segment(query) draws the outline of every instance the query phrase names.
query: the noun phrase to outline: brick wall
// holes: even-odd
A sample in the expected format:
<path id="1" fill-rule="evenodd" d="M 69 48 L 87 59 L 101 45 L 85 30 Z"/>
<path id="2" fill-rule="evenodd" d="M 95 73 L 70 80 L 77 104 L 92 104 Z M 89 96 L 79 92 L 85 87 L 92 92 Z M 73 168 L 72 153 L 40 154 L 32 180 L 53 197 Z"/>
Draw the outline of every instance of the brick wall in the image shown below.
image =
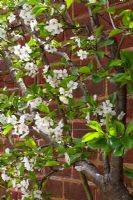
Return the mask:
<path id="1" fill-rule="evenodd" d="M 71 169 L 65 170 L 62 172 L 58 172 L 53 175 L 48 182 L 46 187 L 48 192 L 52 192 L 54 195 L 54 200 L 87 200 L 82 186 L 80 181 L 79 176 L 75 169 L 72 167 Z M 95 87 L 91 80 L 87 80 L 86 86 L 91 94 L 98 94 L 100 100 L 104 99 L 115 89 L 114 86 L 107 81 L 103 81 Z M 90 25 L 90 21 L 88 17 L 88 13 L 87 9 L 83 4 L 79 4 L 81 5 L 75 3 L 70 9 L 70 12 L 74 20 L 78 21 L 79 23 L 84 24 Z M 71 126 L 72 130 L 72 137 L 80 137 L 84 135 L 87 131 L 87 127 L 85 126 L 85 122 L 77 119 L 78 120 L 73 121 Z M 0 77 L 0 87 L 6 86 L 11 90 L 18 90 L 14 82 L 9 75 L 5 75 L 7 76 Z M 109 0 L 112 5 L 116 2 L 118 9 L 133 8 L 133 1 L 126 1 L 126 3 L 121 3 L 115 0 Z M 131 150 L 125 155 L 124 160 L 125 166 L 130 167 L 128 168 L 133 168 L 133 150 Z M 94 163 L 102 170 L 102 164 L 101 155 L 96 152 L 92 152 L 91 158 Z M 100 21 L 102 25 L 103 23 L 107 32 L 111 28 L 108 22 L 108 16 L 104 10 L 101 13 Z M 127 117 L 128 122 L 133 116 L 133 100 L 129 96 L 128 100 Z M 42 84 L 44 80 L 41 76 L 41 70 L 40 73 L 36 79 L 25 78 L 26 85 L 30 85 L 37 82 L 37 83 Z M 95 200 L 103 200 L 99 191 L 93 183 L 89 182 L 90 186 L 91 186 L 93 195 Z M 133 46 L 133 37 L 128 37 L 124 42 L 122 48 L 128 48 Z M 1 144 L 0 150 L 1 152 L 9 145 L 4 138 L 1 138 Z M 72 33 L 68 30 L 61 36 L 63 40 L 67 39 Z M 125 177 L 125 185 L 126 183 L 130 189 L 131 187 L 131 181 Z M 13 192 L 13 197 L 17 200 L 20 198 L 20 194 Z M 57 56 L 48 55 L 50 61 L 57 59 L 58 60 Z M 79 60 L 76 58 L 72 58 L 74 64 L 79 64 Z M 44 141 L 42 139 L 38 139 L 38 145 L 42 145 Z M 78 90 L 75 92 L 75 96 L 80 97 L 80 91 Z M 0 69 L 3 69 L 4 63 L 5 62 L 1 61 Z M 106 64 L 106 60 L 104 59 L 102 60 L 104 66 Z M 82 63 L 80 60 L 80 64 L 86 64 Z M 119 36 L 117 39 L 119 40 Z"/>

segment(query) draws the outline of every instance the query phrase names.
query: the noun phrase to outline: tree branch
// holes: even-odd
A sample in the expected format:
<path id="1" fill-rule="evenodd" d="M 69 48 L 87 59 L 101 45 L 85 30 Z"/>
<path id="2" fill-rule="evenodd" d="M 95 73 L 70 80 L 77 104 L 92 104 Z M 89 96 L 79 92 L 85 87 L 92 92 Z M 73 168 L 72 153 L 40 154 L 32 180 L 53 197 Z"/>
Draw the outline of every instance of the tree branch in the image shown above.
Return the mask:
<path id="1" fill-rule="evenodd" d="M 78 161 L 75 166 L 76 166 L 77 170 L 79 167 L 79 171 L 80 171 L 88 177 L 90 181 L 91 181 L 97 185 L 97 186 L 101 187 L 103 183 L 104 182 L 103 177 L 100 173 L 97 168 L 94 164 L 87 160 L 83 161 Z"/>
<path id="2" fill-rule="evenodd" d="M 22 95 L 25 95 L 26 93 L 26 87 L 21 77 L 18 81 L 16 78 L 16 73 L 13 68 L 12 65 L 8 52 L 3 50 L 0 50 L 0 54 L 1 54 L 7 66 L 7 68 L 13 80 L 16 82 L 22 93 Z"/>

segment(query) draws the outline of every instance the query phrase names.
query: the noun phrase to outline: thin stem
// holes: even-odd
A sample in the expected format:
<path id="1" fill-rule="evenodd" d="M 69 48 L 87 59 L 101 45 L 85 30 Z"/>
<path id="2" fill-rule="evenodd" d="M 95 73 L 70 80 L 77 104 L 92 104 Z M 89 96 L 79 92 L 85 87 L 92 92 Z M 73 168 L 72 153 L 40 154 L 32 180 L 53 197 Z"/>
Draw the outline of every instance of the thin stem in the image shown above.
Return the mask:
<path id="1" fill-rule="evenodd" d="M 109 16 L 113 29 L 116 29 L 116 27 L 114 23 L 113 19 L 110 13 L 109 14 L 108 12 Z M 107 8 L 109 8 L 109 1 L 107 0 Z"/>
<path id="2" fill-rule="evenodd" d="M 93 198 L 91 190 L 88 184 L 86 176 L 81 172 L 79 172 L 80 178 L 81 181 L 86 195 L 87 199 L 88 200 L 93 200 Z"/>

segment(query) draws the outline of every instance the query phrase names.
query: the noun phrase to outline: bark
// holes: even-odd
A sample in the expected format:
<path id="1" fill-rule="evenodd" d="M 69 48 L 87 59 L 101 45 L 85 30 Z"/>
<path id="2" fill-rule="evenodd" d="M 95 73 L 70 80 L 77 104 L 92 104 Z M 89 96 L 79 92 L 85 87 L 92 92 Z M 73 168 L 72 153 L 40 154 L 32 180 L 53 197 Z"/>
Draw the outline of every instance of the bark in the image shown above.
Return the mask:
<path id="1" fill-rule="evenodd" d="M 91 181 L 96 184 L 96 186 L 100 188 L 101 192 L 102 193 L 104 197 L 102 198 L 105 200 L 133 200 L 133 195 L 129 193 L 129 192 L 125 186 L 124 187 L 123 180 L 117 180 L 117 174 L 115 172 L 116 176 L 116 177 L 111 175 L 111 173 L 103 176 L 104 175 L 101 175 L 96 167 L 91 162 L 87 161 L 80 161 L 76 163 L 76 166 L 81 167 L 79 168 L 82 172 L 82 173 L 86 175 L 89 179 Z"/>
<path id="2" fill-rule="evenodd" d="M 115 180 L 115 183 L 113 178 L 113 181 L 111 177 L 108 177 L 109 180 L 107 182 L 106 180 L 103 186 L 102 185 L 102 190 L 104 194 L 107 198 L 107 200 L 133 200 L 133 194 L 132 196 L 124 185 L 123 182 L 116 182 Z"/>

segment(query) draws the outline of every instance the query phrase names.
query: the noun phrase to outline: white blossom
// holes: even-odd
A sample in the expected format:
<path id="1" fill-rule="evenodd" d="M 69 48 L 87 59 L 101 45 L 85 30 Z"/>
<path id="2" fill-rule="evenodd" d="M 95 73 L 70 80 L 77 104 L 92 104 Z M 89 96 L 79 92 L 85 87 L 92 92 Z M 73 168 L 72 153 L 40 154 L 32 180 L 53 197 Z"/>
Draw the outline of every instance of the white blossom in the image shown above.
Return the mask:
<path id="1" fill-rule="evenodd" d="M 30 114 L 28 113 L 23 114 L 21 115 L 18 123 L 25 123 L 26 121 L 30 122 L 28 121 L 32 121 L 33 116 Z"/>
<path id="2" fill-rule="evenodd" d="M 40 190 L 36 190 L 33 192 L 34 198 L 38 198 L 36 199 L 41 200 L 43 199 L 42 196 L 42 191 Z"/>
<path id="3" fill-rule="evenodd" d="M 23 164 L 24 162 L 24 165 L 27 171 L 33 171 L 33 164 L 31 163 L 30 162 L 28 158 L 26 157 L 24 157 L 22 161 Z"/>
<path id="4" fill-rule="evenodd" d="M 49 69 L 49 65 L 45 65 L 43 69 L 43 72 L 44 74 L 47 73 L 48 69 Z"/>
<path id="5" fill-rule="evenodd" d="M 64 96 L 59 96 L 60 101 L 65 104 L 68 104 L 69 103 L 68 99 Z"/>
<path id="6" fill-rule="evenodd" d="M 52 43 L 48 44 L 46 44 L 45 43 L 44 48 L 47 52 L 52 53 L 56 52 L 57 50 L 56 46 Z"/>
<path id="7" fill-rule="evenodd" d="M 67 87 L 72 90 L 77 89 L 78 85 L 78 83 L 71 80 L 71 81 L 68 82 Z"/>
<path id="8" fill-rule="evenodd" d="M 10 180 L 11 179 L 7 174 L 6 175 L 4 171 L 1 175 L 2 180 L 6 182 Z"/>
<path id="9" fill-rule="evenodd" d="M 32 6 L 25 4 L 24 4 L 21 11 L 20 12 L 19 16 L 23 19 L 25 24 L 28 25 L 31 25 L 31 27 L 33 28 L 33 25 L 32 26 L 31 23 L 32 22 L 33 23 L 33 21 L 35 26 L 35 24 L 34 19 L 35 21 L 35 15 L 32 14 Z"/>
<path id="10" fill-rule="evenodd" d="M 35 109 L 36 108 L 41 104 L 43 103 L 46 104 L 45 100 L 44 102 L 43 99 L 40 97 L 38 97 L 32 100 L 29 100 L 27 104 L 29 106 L 30 104 L 31 109 Z"/>
<path id="11" fill-rule="evenodd" d="M 16 125 L 17 123 L 17 117 L 14 115 L 9 116 L 7 117 L 7 121 L 5 122 L 12 124 L 12 125 Z"/>
<path id="12" fill-rule="evenodd" d="M 61 22 L 60 24 L 57 19 L 54 18 L 49 21 L 47 26 L 45 26 L 45 28 L 47 31 L 51 33 L 51 35 L 55 35 L 60 33 L 63 32 L 62 26 Z"/>
<path id="13" fill-rule="evenodd" d="M 5 39 L 6 39 L 6 32 L 5 28 L 1 27 L 0 28 L 0 38 Z"/>
<path id="14" fill-rule="evenodd" d="M 88 52 L 84 50 L 80 49 L 81 50 L 77 51 L 77 56 L 79 56 L 81 60 L 83 60 L 87 58 L 88 54 Z"/>
<path id="15" fill-rule="evenodd" d="M 8 148 L 6 148 L 5 151 L 5 153 L 9 154 L 10 153 L 10 149 Z"/>
<path id="16" fill-rule="evenodd" d="M 70 164 L 70 158 L 67 152 L 65 152 L 65 161 L 69 166 Z"/>
<path id="17" fill-rule="evenodd" d="M 30 55 L 32 52 L 32 51 L 28 44 L 26 44 L 23 46 L 20 45 L 14 46 L 14 54 L 18 56 L 22 61 L 29 61 L 30 59 Z"/>
<path id="18" fill-rule="evenodd" d="M 32 62 L 27 62 L 25 66 L 24 67 L 25 71 L 26 69 L 26 75 L 31 76 L 33 78 L 37 75 L 38 69 L 37 65 Z"/>
<path id="19" fill-rule="evenodd" d="M 86 119 L 87 123 L 91 122 L 90 121 L 90 114 L 91 113 L 87 112 Z"/>
<path id="20" fill-rule="evenodd" d="M 90 41 L 95 40 L 95 38 L 92 34 L 91 36 L 88 37 L 88 40 L 92 40 Z"/>
<path id="21" fill-rule="evenodd" d="M 12 12 L 9 17 L 7 18 L 11 24 L 13 22 L 16 20 L 16 17 Z"/>
<path id="22" fill-rule="evenodd" d="M 89 3 L 96 3 L 96 0 L 89 0 Z"/>
<path id="23" fill-rule="evenodd" d="M 58 85 L 59 85 L 61 80 L 62 80 L 66 77 L 68 76 L 67 70 L 65 69 L 62 70 L 62 69 L 58 70 L 53 70 L 53 76 L 50 75 L 46 76 L 44 72 L 44 77 L 47 83 L 48 82 L 51 86 L 51 87 L 56 88 L 54 87 L 58 87 Z M 47 70 L 46 68 L 45 72 Z"/>
<path id="24" fill-rule="evenodd" d="M 0 123 L 5 124 L 6 123 L 6 119 L 7 119 L 5 115 L 4 114 L 0 114 Z"/>
<path id="25" fill-rule="evenodd" d="M 37 30 L 37 20 L 35 19 L 31 21 L 30 22 L 30 26 L 32 31 Z"/>
<path id="26" fill-rule="evenodd" d="M 59 99 L 63 102 L 65 102 L 65 104 L 68 104 L 68 101 L 65 97 L 73 98 L 73 93 L 72 95 L 73 91 L 74 90 L 78 87 L 78 83 L 73 81 L 74 80 L 70 80 L 67 85 L 68 89 L 66 90 L 62 87 L 59 88 L 59 93 L 64 96 L 59 97 L 61 98 Z"/>
<path id="27" fill-rule="evenodd" d="M 17 34 L 13 31 L 11 34 L 11 36 L 12 36 L 17 40 L 21 38 L 23 36 L 19 34 Z"/>
<path id="28" fill-rule="evenodd" d="M 109 101 L 111 100 L 106 100 L 104 103 L 103 101 L 101 105 L 97 107 L 96 111 L 94 111 L 94 115 L 98 115 L 102 117 L 100 121 L 101 123 L 101 125 L 105 125 L 106 123 L 106 118 L 107 114 L 110 114 L 110 118 L 113 118 L 111 117 L 116 116 L 116 113 L 113 107 L 113 104 Z"/>
<path id="29" fill-rule="evenodd" d="M 122 120 L 125 115 L 125 114 L 122 110 L 120 114 L 119 114 L 117 118 L 118 120 Z"/>

